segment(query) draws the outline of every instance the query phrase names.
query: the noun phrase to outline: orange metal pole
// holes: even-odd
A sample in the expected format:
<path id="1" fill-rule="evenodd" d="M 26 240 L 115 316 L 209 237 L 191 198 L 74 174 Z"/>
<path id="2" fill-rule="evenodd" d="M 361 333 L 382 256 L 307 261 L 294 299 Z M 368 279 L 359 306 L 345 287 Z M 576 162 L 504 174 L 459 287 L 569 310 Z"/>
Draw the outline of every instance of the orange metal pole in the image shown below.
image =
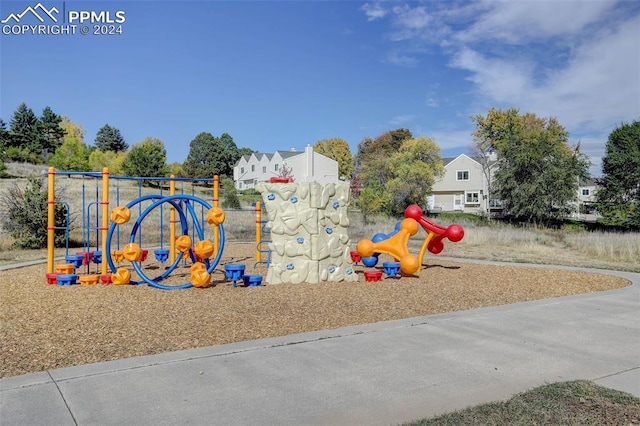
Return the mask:
<path id="1" fill-rule="evenodd" d="M 102 217 L 100 231 L 101 229 L 101 248 L 102 252 L 101 273 L 103 277 L 107 275 L 107 262 L 106 260 L 108 255 L 107 238 L 109 223 L 109 171 L 107 167 L 104 167 L 102 173 L 102 190 L 101 213 Z"/>
<path id="2" fill-rule="evenodd" d="M 175 260 L 176 256 L 176 247 L 175 249 L 176 231 L 175 227 L 176 219 L 176 211 L 172 204 L 170 210 L 170 261 L 172 265 Z M 175 175 L 171 174 L 170 177 L 170 196 L 175 196 Z"/>
<path id="3" fill-rule="evenodd" d="M 219 207 L 219 176 L 215 175 L 213 179 L 213 207 L 215 208 Z M 217 251 L 219 247 L 219 230 L 217 226 L 213 226 L 213 242 L 214 250 Z"/>
<path id="4" fill-rule="evenodd" d="M 262 223 L 261 216 L 261 203 L 256 201 L 255 206 L 255 216 L 256 238 L 256 262 L 259 263 L 261 262 L 261 253 L 260 249 L 261 235 L 261 227 Z"/>
<path id="5" fill-rule="evenodd" d="M 47 273 L 53 273 L 54 269 L 54 258 L 55 236 L 55 170 L 53 167 L 49 167 L 48 172 L 48 186 L 47 229 Z"/>

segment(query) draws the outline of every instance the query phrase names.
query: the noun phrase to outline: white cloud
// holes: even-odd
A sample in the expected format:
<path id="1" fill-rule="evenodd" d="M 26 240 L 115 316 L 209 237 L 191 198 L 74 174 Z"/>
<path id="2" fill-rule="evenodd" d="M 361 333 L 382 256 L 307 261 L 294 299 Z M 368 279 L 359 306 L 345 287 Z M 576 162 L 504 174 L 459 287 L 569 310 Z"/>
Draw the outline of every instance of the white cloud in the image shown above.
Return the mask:
<path id="1" fill-rule="evenodd" d="M 401 54 L 397 52 L 389 52 L 385 58 L 384 62 L 402 66 L 415 66 L 418 62 L 417 58 L 413 56 L 405 55 Z"/>
<path id="2" fill-rule="evenodd" d="M 543 117 L 555 117 L 570 131 L 572 142 L 581 140 L 582 151 L 589 155 L 599 168 L 608 134 L 623 121 L 629 122 L 640 117 L 640 6 L 633 2 L 607 0 L 571 1 L 532 1 L 504 2 L 488 1 L 453 3 L 445 2 L 429 2 L 415 6 L 395 6 L 388 14 L 391 26 L 385 38 L 394 42 L 394 48 L 388 59 L 391 64 L 420 66 L 421 52 L 437 46 L 449 60 L 447 66 L 467 72 L 466 80 L 472 83 L 472 96 L 463 101 L 468 115 L 484 113 L 491 107 L 517 107 L 523 112 L 532 112 Z M 471 141 L 468 130 L 454 131 L 434 135 L 443 149 L 469 145 Z M 436 105 L 435 96 L 428 93 L 425 104 Z"/>
<path id="3" fill-rule="evenodd" d="M 425 135 L 425 136 L 433 138 L 442 150 L 460 150 L 466 152 L 468 152 L 472 145 L 473 141 L 471 134 L 473 131 L 472 127 L 465 129 L 458 129 L 449 131 L 445 130 L 432 131 Z"/>
<path id="4" fill-rule="evenodd" d="M 415 120 L 415 115 L 406 114 L 404 115 L 399 115 L 392 118 L 389 122 L 390 124 L 395 126 L 398 125 L 404 125 L 411 122 Z"/>
<path id="5" fill-rule="evenodd" d="M 426 105 L 434 108 L 439 106 L 439 102 L 438 101 L 435 97 L 431 96 L 429 96 L 425 101 Z"/>
<path id="6" fill-rule="evenodd" d="M 371 3 L 365 3 L 360 9 L 364 12 L 367 17 L 368 21 L 372 21 L 384 18 L 387 13 L 387 11 L 378 3 L 369 4 Z"/>
<path id="7" fill-rule="evenodd" d="M 489 10 L 478 18 L 474 24 L 456 34 L 457 40 L 465 42 L 477 42 L 483 40 L 500 40 L 510 43 L 521 43 L 536 40 L 544 40 L 550 37 L 562 35 L 574 35 L 582 30 L 588 25 L 598 21 L 607 11 L 615 5 L 614 1 L 605 0 L 593 1 L 584 1 L 573 0 L 569 1 L 516 1 L 506 2 L 484 1 Z"/>

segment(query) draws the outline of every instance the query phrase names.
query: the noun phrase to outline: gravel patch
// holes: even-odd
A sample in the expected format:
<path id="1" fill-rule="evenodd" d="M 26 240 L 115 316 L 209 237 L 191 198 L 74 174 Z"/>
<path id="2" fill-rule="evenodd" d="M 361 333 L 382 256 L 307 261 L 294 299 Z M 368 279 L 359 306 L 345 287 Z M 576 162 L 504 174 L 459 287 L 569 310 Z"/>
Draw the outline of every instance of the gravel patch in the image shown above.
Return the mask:
<path id="1" fill-rule="evenodd" d="M 254 246 L 250 244 L 228 244 L 210 288 L 163 291 L 149 286 L 81 285 L 67 286 L 47 285 L 44 264 L 0 272 L 0 378 L 82 364 L 262 338 L 447 312 L 614 289 L 629 285 L 627 280 L 602 274 L 544 269 L 533 267 L 480 265 L 441 260 L 433 256 L 425 258 L 426 263 L 416 276 L 384 279 L 378 282 L 365 282 L 361 273 L 359 283 L 280 284 L 251 288 L 235 287 L 223 277 L 222 265 L 229 263 L 247 263 L 247 273 L 267 275 L 263 265 L 254 271 Z M 176 280 L 188 281 L 188 267 L 176 270 Z M 366 270 L 361 265 L 354 268 L 360 272 Z"/>

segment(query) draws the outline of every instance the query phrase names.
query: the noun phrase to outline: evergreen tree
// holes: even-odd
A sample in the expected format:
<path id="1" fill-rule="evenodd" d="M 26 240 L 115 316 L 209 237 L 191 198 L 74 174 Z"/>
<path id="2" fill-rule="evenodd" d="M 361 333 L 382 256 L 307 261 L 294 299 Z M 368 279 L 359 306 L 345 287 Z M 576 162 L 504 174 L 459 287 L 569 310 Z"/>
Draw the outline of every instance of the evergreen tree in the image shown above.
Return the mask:
<path id="1" fill-rule="evenodd" d="M 97 133 L 94 143 L 96 148 L 104 152 L 110 151 L 115 152 L 123 152 L 127 150 L 128 146 L 121 134 L 120 130 L 107 124 L 105 124 Z"/>
<path id="2" fill-rule="evenodd" d="M 39 155 L 42 149 L 39 128 L 39 121 L 32 109 L 27 107 L 26 103 L 21 103 L 14 113 L 10 123 L 9 136 L 7 148 L 14 148 L 7 151 L 7 155 L 12 159 L 23 161 L 35 160 L 33 154 Z"/>
<path id="3" fill-rule="evenodd" d="M 202 132 L 193 139 L 190 144 L 190 150 L 186 160 L 183 164 L 184 173 L 189 177 L 196 178 L 209 178 L 215 175 L 232 177 L 233 175 L 233 168 L 236 162 L 240 159 L 241 155 L 232 137 L 228 134 L 224 133 L 218 138 L 207 132 Z"/>
<path id="4" fill-rule="evenodd" d="M 630 124 L 623 124 L 612 131 L 608 138 L 605 155 L 603 159 L 602 168 L 603 177 L 599 181 L 600 187 L 596 194 L 598 211 L 602 214 L 604 223 L 632 229 L 640 229 L 640 121 L 635 121 Z"/>
<path id="5" fill-rule="evenodd" d="M 10 135 L 9 132 L 6 127 L 6 123 L 1 117 L 0 119 L 0 158 L 4 159 L 5 153 L 6 148 L 9 146 L 9 139 Z"/>
<path id="6" fill-rule="evenodd" d="M 42 139 L 42 148 L 52 155 L 62 143 L 66 131 L 61 127 L 62 119 L 61 117 L 53 112 L 49 106 L 46 106 L 40 118 L 39 127 L 39 132 Z"/>

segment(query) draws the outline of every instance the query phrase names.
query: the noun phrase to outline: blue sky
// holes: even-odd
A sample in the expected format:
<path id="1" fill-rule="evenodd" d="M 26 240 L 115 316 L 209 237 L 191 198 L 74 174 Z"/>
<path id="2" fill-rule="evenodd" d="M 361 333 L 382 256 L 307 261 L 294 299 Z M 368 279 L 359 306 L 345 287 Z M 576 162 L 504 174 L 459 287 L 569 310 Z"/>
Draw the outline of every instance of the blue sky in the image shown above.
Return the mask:
<path id="1" fill-rule="evenodd" d="M 329 137 L 345 138 L 355 155 L 359 141 L 401 126 L 435 139 L 446 157 L 469 152 L 473 127 L 470 117 L 495 108 L 513 107 L 545 117 L 557 117 L 570 133 L 570 142 L 581 146 L 594 162 L 593 173 L 598 173 L 608 134 L 621 123 L 640 119 L 640 1 L 445 1 L 406 2 L 308 1 L 41 1 L 43 8 L 59 10 L 54 16 L 68 24 L 69 11 L 108 11 L 112 19 L 123 10 L 122 35 L 93 35 L 94 23 L 87 22 L 91 34 L 81 35 L 78 21 L 75 35 L 3 34 L 17 24 L 40 24 L 32 14 L 25 14 L 18 23 L 10 19 L 0 38 L 0 116 L 8 123 L 15 109 L 23 101 L 39 115 L 45 106 L 85 127 L 85 141 L 91 145 L 99 128 L 107 123 L 120 129 L 130 146 L 150 135 L 164 141 L 169 162 L 182 162 L 188 154 L 190 141 L 200 132 L 229 133 L 238 146 L 265 152 L 303 147 Z M 38 5 L 38 1 L 1 1 L 0 20 Z M 44 24 L 55 24 L 46 16 Z"/>

